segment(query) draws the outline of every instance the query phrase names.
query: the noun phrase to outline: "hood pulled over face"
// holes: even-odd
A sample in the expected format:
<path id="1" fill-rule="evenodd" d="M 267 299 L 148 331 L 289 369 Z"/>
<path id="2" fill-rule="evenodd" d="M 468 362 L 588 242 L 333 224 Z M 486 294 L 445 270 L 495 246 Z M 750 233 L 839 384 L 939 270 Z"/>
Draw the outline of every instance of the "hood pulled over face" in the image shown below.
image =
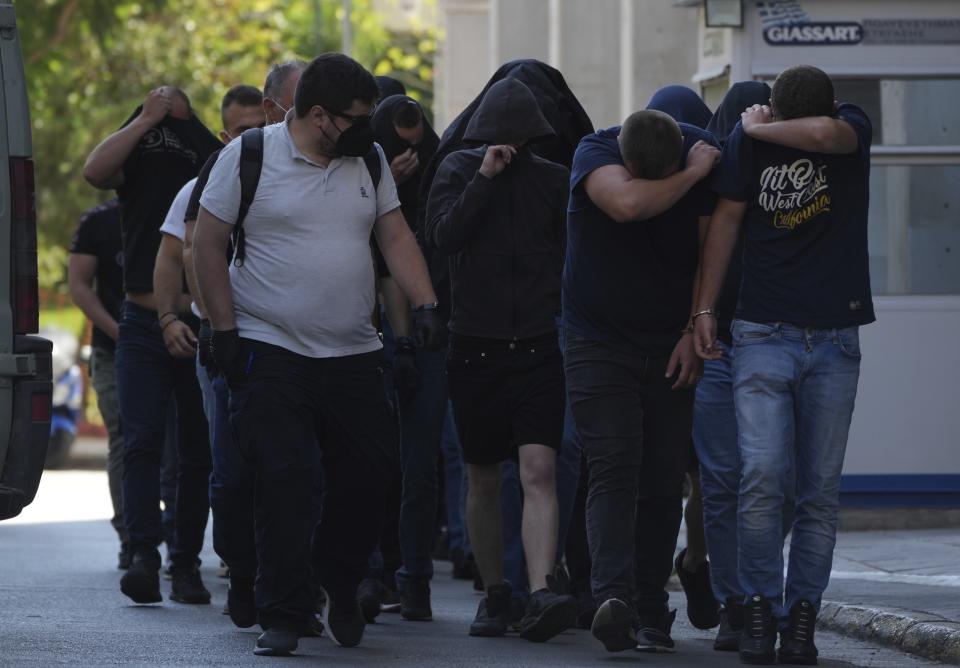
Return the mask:
<path id="1" fill-rule="evenodd" d="M 488 144 L 527 143 L 554 136 L 555 132 L 542 113 L 535 97 L 528 87 L 516 79 L 508 78 L 493 84 L 485 94 L 464 133 L 464 141 Z"/>

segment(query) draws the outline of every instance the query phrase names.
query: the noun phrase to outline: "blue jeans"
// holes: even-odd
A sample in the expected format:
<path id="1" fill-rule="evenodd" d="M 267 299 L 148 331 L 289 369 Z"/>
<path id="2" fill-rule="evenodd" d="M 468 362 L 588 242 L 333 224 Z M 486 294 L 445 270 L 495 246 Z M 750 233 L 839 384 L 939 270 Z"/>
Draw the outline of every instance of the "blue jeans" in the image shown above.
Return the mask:
<path id="1" fill-rule="evenodd" d="M 744 597 L 739 585 L 737 569 L 737 515 L 740 478 L 740 459 L 736 416 L 733 393 L 732 366 L 729 347 L 721 343 L 722 359 L 705 361 L 702 378 L 697 385 L 693 418 L 693 438 L 700 469 L 705 536 L 709 554 L 711 584 L 717 601 L 724 604 L 728 597 Z"/>
<path id="2" fill-rule="evenodd" d="M 172 395 L 176 402 L 178 463 L 174 545 L 170 555 L 173 569 L 188 570 L 198 564 L 209 510 L 208 490 L 211 461 L 208 429 L 203 412 L 201 395 L 197 382 L 193 359 L 174 359 L 166 349 L 155 312 L 125 301 L 122 307 L 116 355 L 117 384 L 124 441 L 123 493 L 125 522 L 132 552 L 160 562 L 157 547 L 162 539 L 160 504 L 161 460 L 166 432 L 168 407 Z"/>
<path id="3" fill-rule="evenodd" d="M 697 386 L 693 422 L 693 438 L 700 469 L 705 535 L 709 556 L 711 583 L 715 597 L 720 604 L 725 604 L 728 597 L 743 598 L 738 576 L 737 516 L 741 469 L 738 432 L 733 390 L 732 349 L 720 342 L 723 355 L 721 359 L 706 361 L 702 377 Z M 791 466 L 785 493 L 783 516 L 783 538 L 789 533 L 793 519 L 795 482 Z"/>
<path id="4" fill-rule="evenodd" d="M 841 472 L 858 383 L 860 364 L 858 327 L 831 330 L 803 329 L 781 323 L 767 325 L 738 320 L 733 324 L 733 382 L 742 467 L 738 519 L 740 585 L 747 596 L 758 594 L 771 601 L 775 614 L 782 617 L 800 600 L 806 599 L 818 609 L 829 579 L 836 536 Z M 783 606 L 782 517 L 790 483 L 791 462 L 795 462 L 796 504 L 785 593 L 787 598 Z"/>
<path id="5" fill-rule="evenodd" d="M 441 437 L 448 404 L 445 373 L 445 350 L 433 351 L 418 349 L 415 353 L 420 385 L 413 397 L 407 402 L 398 401 L 400 420 L 400 447 L 402 478 L 402 496 L 399 524 L 402 565 L 396 572 L 398 587 L 402 589 L 407 580 L 428 580 L 433 576 L 432 553 L 433 541 L 435 537 L 439 488 L 437 464 L 441 446 Z M 393 363 L 394 335 L 388 321 L 383 320 L 384 350 L 388 363 Z"/>
<path id="6" fill-rule="evenodd" d="M 441 448 L 443 457 L 444 473 L 444 485 L 447 519 L 447 528 L 450 551 L 459 550 L 465 555 L 471 552 L 467 535 L 463 509 L 464 471 L 460 446 L 454 421 L 452 408 L 448 400 L 441 438 Z"/>
<path id="7" fill-rule="evenodd" d="M 197 363 L 196 372 L 203 397 L 203 403 L 208 422 L 213 466 L 210 478 L 210 502 L 213 518 L 213 537 L 214 549 L 230 570 L 231 577 L 254 578 L 257 567 L 254 500 L 255 470 L 251 463 L 243 457 L 234 442 L 229 420 L 229 387 L 221 374 L 210 379 L 206 370 Z"/>

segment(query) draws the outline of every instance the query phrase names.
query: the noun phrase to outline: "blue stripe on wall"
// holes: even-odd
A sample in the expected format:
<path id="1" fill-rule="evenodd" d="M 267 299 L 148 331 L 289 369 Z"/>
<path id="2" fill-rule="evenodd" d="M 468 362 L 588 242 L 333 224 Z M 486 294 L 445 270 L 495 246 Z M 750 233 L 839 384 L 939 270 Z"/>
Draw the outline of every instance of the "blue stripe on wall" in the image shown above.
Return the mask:
<path id="1" fill-rule="evenodd" d="M 920 474 L 884 475 L 844 475 L 841 479 L 841 507 L 919 507 L 960 508 L 960 474 Z"/>

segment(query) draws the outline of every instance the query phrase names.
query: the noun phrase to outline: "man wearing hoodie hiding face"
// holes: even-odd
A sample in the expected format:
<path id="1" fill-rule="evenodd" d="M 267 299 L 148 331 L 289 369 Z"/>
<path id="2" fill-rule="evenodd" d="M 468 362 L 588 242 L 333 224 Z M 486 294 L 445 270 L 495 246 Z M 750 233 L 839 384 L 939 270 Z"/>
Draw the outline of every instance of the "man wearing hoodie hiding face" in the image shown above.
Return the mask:
<path id="1" fill-rule="evenodd" d="M 499 636 L 505 633 L 513 586 L 503 579 L 502 516 L 500 506 L 501 462 L 517 457 L 524 494 L 523 536 L 531 593 L 521 625 L 521 636 L 532 641 L 545 641 L 572 625 L 577 610 L 574 598 L 553 592 L 552 574 L 556 553 L 558 514 L 556 491 L 556 459 L 562 435 L 564 407 L 563 374 L 555 319 L 559 308 L 568 169 L 532 154 L 528 143 L 554 134 L 528 87 L 515 79 L 505 79 L 489 88 L 465 132 L 464 140 L 486 145 L 479 148 L 452 152 L 439 166 L 428 199 L 425 235 L 440 251 L 450 254 L 452 305 L 447 369 L 449 390 L 469 477 L 467 516 L 472 546 L 487 591 L 469 633 L 476 636 Z"/>
<path id="2" fill-rule="evenodd" d="M 160 463 L 165 434 L 167 408 L 172 394 L 176 401 L 178 470 L 175 518 L 175 545 L 171 551 L 172 599 L 184 603 L 209 603 L 210 597 L 199 576 L 199 557 L 209 510 L 208 487 L 211 459 L 207 427 L 192 359 L 176 359 L 166 350 L 161 329 L 180 320 L 176 312 L 158 313 L 153 284 L 154 265 L 161 240 L 159 229 L 174 197 L 183 185 L 197 174 L 209 155 L 222 145 L 193 113 L 186 94 L 170 85 L 154 89 L 125 125 L 100 143 L 88 157 L 82 174 L 92 186 L 102 189 L 116 189 L 122 208 L 124 302 L 121 307 L 116 354 L 116 374 L 124 440 L 123 494 L 125 523 L 133 556 L 131 567 L 121 580 L 121 591 L 138 604 L 161 601 L 159 585 L 161 526 L 160 505 Z M 189 312 L 189 303 L 179 304 L 178 312 Z M 200 322 L 188 322 L 195 334 Z"/>

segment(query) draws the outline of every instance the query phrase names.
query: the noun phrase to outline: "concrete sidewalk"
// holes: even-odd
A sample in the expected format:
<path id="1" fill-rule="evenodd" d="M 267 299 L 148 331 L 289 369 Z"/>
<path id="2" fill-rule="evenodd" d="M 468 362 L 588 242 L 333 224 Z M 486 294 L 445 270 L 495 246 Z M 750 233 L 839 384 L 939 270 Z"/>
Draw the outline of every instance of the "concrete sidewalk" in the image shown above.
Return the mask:
<path id="1" fill-rule="evenodd" d="M 819 621 L 821 627 L 862 639 L 895 647 L 927 658 L 960 665 L 960 530 L 956 529 L 844 532 L 838 536 L 830 585 L 825 594 Z"/>

